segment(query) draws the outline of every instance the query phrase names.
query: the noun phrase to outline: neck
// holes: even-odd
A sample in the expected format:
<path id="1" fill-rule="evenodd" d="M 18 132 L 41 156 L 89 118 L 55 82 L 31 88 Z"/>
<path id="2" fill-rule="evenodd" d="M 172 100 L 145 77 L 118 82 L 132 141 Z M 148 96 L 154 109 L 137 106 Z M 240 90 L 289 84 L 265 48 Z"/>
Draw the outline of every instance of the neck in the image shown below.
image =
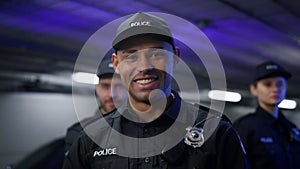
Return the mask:
<path id="1" fill-rule="evenodd" d="M 260 105 L 261 109 L 262 108 L 269 113 L 275 118 L 277 119 L 279 114 L 279 110 L 278 106 L 274 106 Z"/>
<path id="2" fill-rule="evenodd" d="M 106 111 L 102 108 L 100 108 L 100 113 L 103 115 L 107 114 L 109 112 Z"/>

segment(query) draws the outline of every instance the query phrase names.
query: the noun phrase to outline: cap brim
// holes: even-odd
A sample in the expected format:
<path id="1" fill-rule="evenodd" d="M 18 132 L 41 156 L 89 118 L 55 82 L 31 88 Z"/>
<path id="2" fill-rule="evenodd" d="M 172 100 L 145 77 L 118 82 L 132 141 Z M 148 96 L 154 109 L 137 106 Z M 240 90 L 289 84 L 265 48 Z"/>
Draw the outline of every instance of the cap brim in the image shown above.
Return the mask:
<path id="1" fill-rule="evenodd" d="M 113 76 L 115 74 L 113 73 L 104 73 L 102 74 L 97 74 L 97 75 L 99 79 L 102 78 L 108 78 Z"/>

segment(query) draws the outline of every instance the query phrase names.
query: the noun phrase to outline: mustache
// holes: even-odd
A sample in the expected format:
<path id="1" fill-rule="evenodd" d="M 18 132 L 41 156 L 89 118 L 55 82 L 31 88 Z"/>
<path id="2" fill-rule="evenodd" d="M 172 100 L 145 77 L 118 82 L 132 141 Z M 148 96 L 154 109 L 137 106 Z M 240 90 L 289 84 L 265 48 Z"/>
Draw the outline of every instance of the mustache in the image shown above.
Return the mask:
<path id="1" fill-rule="evenodd" d="M 132 80 L 140 78 L 143 78 L 148 75 L 149 76 L 153 76 L 157 77 L 161 74 L 168 74 L 166 71 L 154 68 L 148 68 L 150 69 L 146 69 L 139 72 L 132 76 L 134 78 L 130 79 Z"/>
<path id="2" fill-rule="evenodd" d="M 114 102 L 114 100 L 115 99 L 112 98 L 104 100 L 105 103 L 110 102 Z"/>

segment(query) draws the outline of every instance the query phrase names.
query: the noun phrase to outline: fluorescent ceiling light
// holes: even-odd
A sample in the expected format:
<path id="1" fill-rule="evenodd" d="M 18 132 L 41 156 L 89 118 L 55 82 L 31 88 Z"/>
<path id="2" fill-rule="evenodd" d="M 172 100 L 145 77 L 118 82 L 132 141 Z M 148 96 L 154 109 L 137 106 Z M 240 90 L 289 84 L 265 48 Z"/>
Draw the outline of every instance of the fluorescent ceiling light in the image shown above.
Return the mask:
<path id="1" fill-rule="evenodd" d="M 241 95 L 238 93 L 225 91 L 217 90 L 212 90 L 208 92 L 208 96 L 210 99 L 223 101 L 232 102 L 239 102 L 241 99 Z"/>
<path id="2" fill-rule="evenodd" d="M 77 72 L 72 75 L 72 79 L 76 82 L 88 84 L 97 84 L 98 82 L 98 78 L 96 74 L 81 72 Z"/>
<path id="3" fill-rule="evenodd" d="M 279 108 L 290 109 L 295 109 L 297 105 L 296 101 L 292 100 L 284 99 L 278 106 Z"/>

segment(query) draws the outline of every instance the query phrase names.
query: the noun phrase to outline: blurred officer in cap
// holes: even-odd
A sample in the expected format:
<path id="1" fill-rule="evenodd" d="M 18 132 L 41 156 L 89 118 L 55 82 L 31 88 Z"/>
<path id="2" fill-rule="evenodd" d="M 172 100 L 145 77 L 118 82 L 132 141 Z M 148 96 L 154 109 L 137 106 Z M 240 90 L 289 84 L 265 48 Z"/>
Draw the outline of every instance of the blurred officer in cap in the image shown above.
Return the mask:
<path id="1" fill-rule="evenodd" d="M 92 133 L 85 132 L 72 147 L 64 163 L 64 169 L 82 169 L 86 168 L 93 169 L 103 168 L 110 169 L 176 169 L 247 169 L 248 165 L 239 137 L 230 123 L 222 118 L 220 113 L 212 111 L 205 107 L 190 104 L 182 100 L 178 93 L 171 89 L 172 73 L 179 56 L 179 49 L 175 47 L 173 39 L 168 25 L 162 18 L 147 13 L 139 12 L 126 19 L 118 28 L 113 43 L 113 48 L 117 51 L 113 55 L 113 61 L 116 73 L 120 74 L 123 84 L 128 91 L 128 98 L 123 105 L 101 120 L 106 120 L 108 125 L 102 122 L 90 124 L 84 129 Z"/>
<path id="2" fill-rule="evenodd" d="M 98 67 L 97 75 L 99 79 L 98 84 L 97 83 L 95 87 L 96 89 L 96 96 L 98 97 L 100 105 L 100 110 L 101 114 L 105 116 L 106 115 L 114 109 L 122 104 L 127 95 L 127 92 L 122 83 L 119 75 L 117 74 L 113 74 L 115 73 L 113 65 L 111 56 L 112 52 L 112 49 L 104 58 L 100 64 L 99 69 Z"/>
<path id="3" fill-rule="evenodd" d="M 107 115 L 111 112 L 117 107 L 120 106 L 127 96 L 127 92 L 122 83 L 119 75 L 117 74 L 114 75 L 115 71 L 114 70 L 111 56 L 113 51 L 114 50 L 110 50 L 105 56 L 101 62 L 97 71 L 97 75 L 99 79 L 98 82 L 95 86 L 95 94 L 99 101 L 99 110 L 97 110 L 94 116 L 85 119 L 80 122 L 74 124 L 70 127 L 67 130 L 65 141 L 66 142 L 65 153 L 67 154 L 70 148 L 76 139 L 77 139 L 81 132 L 83 127 L 102 117 Z"/>
<path id="4" fill-rule="evenodd" d="M 234 126 L 238 131 L 244 144 L 252 169 L 300 169 L 300 133 L 296 126 L 286 119 L 279 109 L 278 106 L 283 99 L 284 101 L 287 88 L 287 81 L 291 76 L 291 74 L 278 64 L 271 61 L 267 61 L 257 66 L 255 72 L 254 78 L 250 88 L 252 95 L 256 97 L 258 104 L 255 112 L 242 117 L 235 121 Z"/>

